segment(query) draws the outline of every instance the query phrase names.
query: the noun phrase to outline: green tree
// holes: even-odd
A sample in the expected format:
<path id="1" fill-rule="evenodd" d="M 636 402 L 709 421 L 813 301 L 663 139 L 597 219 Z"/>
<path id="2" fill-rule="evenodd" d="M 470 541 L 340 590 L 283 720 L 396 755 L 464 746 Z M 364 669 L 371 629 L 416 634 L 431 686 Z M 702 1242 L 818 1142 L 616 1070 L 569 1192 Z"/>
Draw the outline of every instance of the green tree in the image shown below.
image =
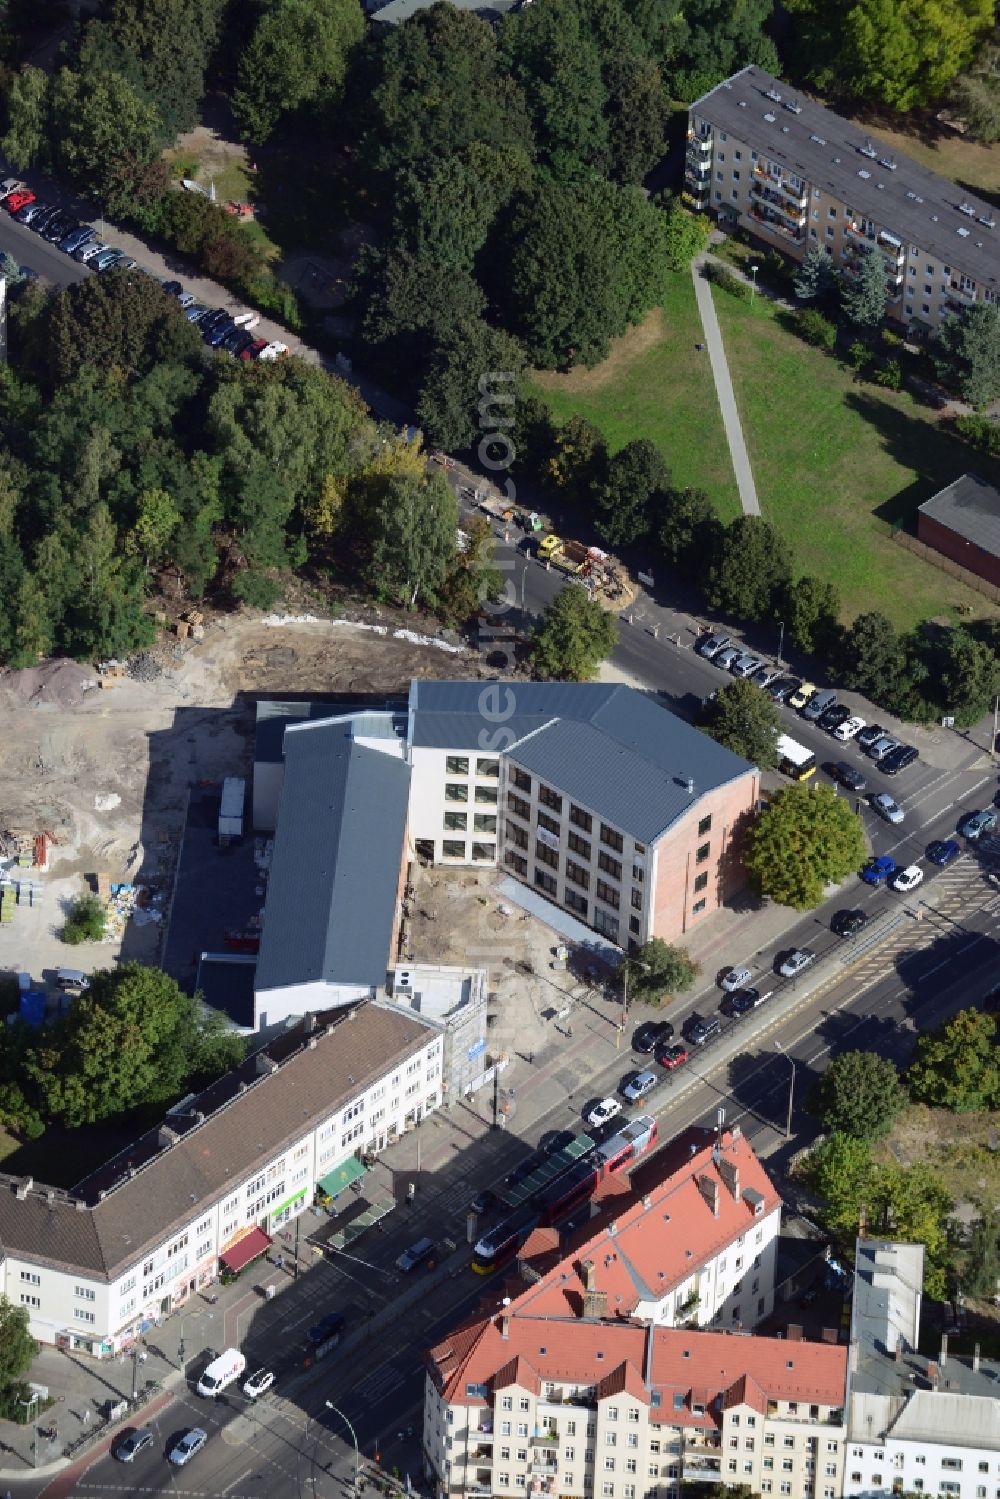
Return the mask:
<path id="1" fill-rule="evenodd" d="M 862 1210 L 873 1171 L 872 1146 L 868 1140 L 842 1133 L 835 1133 L 810 1152 L 805 1165 L 805 1177 L 808 1184 L 826 1202 L 822 1221 L 844 1242 L 852 1244 L 859 1230 Z"/>
<path id="2" fill-rule="evenodd" d="M 244 137 L 260 142 L 269 138 L 282 116 L 308 105 L 326 111 L 341 93 L 351 50 L 359 44 L 364 34 L 364 14 L 354 0 L 270 0 L 241 56 L 236 90 L 231 99 L 233 111 Z"/>
<path id="3" fill-rule="evenodd" d="M 671 271 L 679 273 L 689 273 L 692 260 L 706 248 L 712 223 L 706 216 L 688 211 L 675 196 L 668 203 L 665 210 L 666 228 L 666 264 Z"/>
<path id="4" fill-rule="evenodd" d="M 791 579 L 791 560 L 787 544 L 773 525 L 757 516 L 741 516 L 726 527 L 704 569 L 702 584 L 708 605 L 742 620 L 754 621 L 773 616 L 776 604 Z"/>
<path id="5" fill-rule="evenodd" d="M 595 425 L 579 414 L 573 414 L 553 432 L 552 452 L 547 461 L 544 477 L 555 487 L 566 491 L 581 500 L 588 497 L 603 483 L 608 461 L 607 447 L 603 435 Z"/>
<path id="6" fill-rule="evenodd" d="M 683 7 L 683 26 L 677 33 L 674 47 L 666 65 L 672 96 L 685 101 L 691 101 L 743 66 L 753 63 L 771 73 L 781 72 L 777 51 L 764 29 L 773 14 L 773 0 L 689 0 Z"/>
<path id="7" fill-rule="evenodd" d="M 874 328 L 883 320 L 886 303 L 886 273 L 881 251 L 873 244 L 865 243 L 855 261 L 853 271 L 842 272 L 840 284 L 842 309 L 850 322 L 860 327 Z"/>
<path id="8" fill-rule="evenodd" d="M 809 1110 L 820 1119 L 827 1131 L 836 1131 L 870 1143 L 883 1138 L 889 1133 L 895 1119 L 907 1102 L 907 1095 L 893 1062 L 872 1052 L 848 1051 L 834 1058 L 812 1090 L 808 1102 Z"/>
<path id="9" fill-rule="evenodd" d="M 74 899 L 69 909 L 61 934 L 62 941 L 72 945 L 78 945 L 90 941 L 99 942 L 103 940 L 106 928 L 106 911 L 97 897 L 91 894 L 84 894 Z"/>
<path id="10" fill-rule="evenodd" d="M 157 488 L 143 490 L 139 498 L 134 525 L 125 539 L 126 550 L 143 558 L 144 569 L 148 572 L 152 563 L 160 562 L 166 554 L 171 540 L 182 520 L 181 514 L 165 491 Z"/>
<path id="11" fill-rule="evenodd" d="M 391 476 L 381 486 L 372 511 L 373 532 L 368 573 L 369 583 L 380 595 L 390 597 L 412 609 L 417 602 L 433 603 L 455 559 L 458 511 L 454 493 L 441 474 L 434 474 L 424 482 L 404 476 Z"/>
<path id="12" fill-rule="evenodd" d="M 676 564 L 708 555 L 718 544 L 721 526 L 716 517 L 714 507 L 706 492 L 700 489 L 688 487 L 683 489 L 672 488 L 664 498 L 660 510 L 659 540 L 662 553 L 669 562 Z"/>
<path id="13" fill-rule="evenodd" d="M 766 693 L 757 685 L 747 680 L 737 679 L 721 687 L 704 706 L 700 718 L 700 725 L 711 738 L 764 770 L 776 768 L 777 763 L 777 742 L 781 726 L 778 710 Z"/>
<path id="14" fill-rule="evenodd" d="M 7 129 L 0 142 L 4 156 L 16 170 L 22 171 L 47 161 L 50 147 L 50 131 L 49 114 L 50 88 L 49 77 L 42 69 L 27 65 L 14 75 L 7 89 L 6 98 Z"/>
<path id="15" fill-rule="evenodd" d="M 163 137 L 162 123 L 154 105 L 142 98 L 136 88 L 118 73 L 78 73 L 63 66 L 53 79 L 51 97 L 53 150 L 59 167 L 82 189 L 97 196 L 105 212 L 113 215 L 130 209 L 134 196 L 135 168 L 153 162 Z"/>
<path id="16" fill-rule="evenodd" d="M 19 1387 L 38 1351 L 38 1346 L 29 1333 L 29 1323 L 30 1315 L 27 1307 L 14 1305 L 5 1294 L 0 1294 L 0 1400 L 11 1393 L 20 1393 Z"/>
<path id="17" fill-rule="evenodd" d="M 606 478 L 594 498 L 595 525 L 601 539 L 613 547 L 634 542 L 647 535 L 655 511 L 659 509 L 670 485 L 670 474 L 666 462 L 658 448 L 649 439 L 637 438 L 630 441 L 608 460 Z"/>
<path id="18" fill-rule="evenodd" d="M 514 338 L 479 319 L 466 319 L 450 328 L 433 351 L 416 404 L 417 414 L 430 442 L 446 449 L 465 449 L 487 430 L 482 413 L 495 407 L 506 424 L 515 400 L 525 365 L 524 351 Z M 502 464 L 507 451 L 491 456 Z"/>
<path id="19" fill-rule="evenodd" d="M 513 14 L 502 23 L 502 44 L 508 57 L 511 74 L 528 101 L 538 145 L 551 156 L 561 153 L 602 168 L 610 156 L 610 135 L 606 113 L 607 93 L 604 81 L 602 51 L 592 26 L 575 0 L 540 0 L 540 3 Z"/>
<path id="20" fill-rule="evenodd" d="M 50 377 L 55 384 L 66 384 L 85 368 L 105 372 L 117 371 L 124 375 L 147 374 L 157 365 L 201 361 L 203 344 L 172 298 L 164 298 L 161 287 L 150 277 L 110 271 L 100 276 L 91 276 L 56 295 L 51 312 L 49 351 Z"/>
<path id="21" fill-rule="evenodd" d="M 953 104 L 974 138 L 986 146 L 1000 141 L 1000 26 L 985 39 L 968 71 L 956 79 L 952 93 Z"/>
<path id="22" fill-rule="evenodd" d="M 812 576 L 803 576 L 787 587 L 783 603 L 782 614 L 789 637 L 798 649 L 808 654 L 825 655 L 830 652 L 839 636 L 840 597 L 835 584 Z"/>
<path id="23" fill-rule="evenodd" d="M 866 848 L 862 823 L 845 800 L 827 785 L 798 784 L 778 791 L 748 831 L 745 863 L 757 891 L 797 910 L 811 909 L 821 903 L 826 885 L 838 884 L 862 864 Z"/>
<path id="24" fill-rule="evenodd" d="M 155 104 L 168 139 L 196 125 L 205 88 L 205 72 L 219 38 L 221 20 L 226 8 L 226 0 L 136 0 L 112 0 L 107 21 L 107 44 L 118 52 L 110 60 L 139 83 L 144 94 Z"/>
<path id="25" fill-rule="evenodd" d="M 942 320 L 931 349 L 938 375 L 949 388 L 974 407 L 984 407 L 1000 396 L 1000 310 L 995 303 L 975 302 Z"/>
<path id="26" fill-rule="evenodd" d="M 682 948 L 668 944 L 661 938 L 652 938 L 626 959 L 619 969 L 622 993 L 627 980 L 627 995 L 629 1000 L 655 1004 L 666 1002 L 674 995 L 685 992 L 691 988 L 701 968 Z"/>
<path id="27" fill-rule="evenodd" d="M 885 701 L 887 691 L 895 688 L 905 669 L 905 648 L 890 620 L 878 611 L 872 611 L 858 616 L 844 633 L 839 652 L 839 671 L 845 688 L 860 692 L 878 701 Z"/>
<path id="28" fill-rule="evenodd" d="M 455 157 L 432 163 L 427 176 L 411 174 L 398 184 L 393 231 L 393 253 L 408 252 L 417 259 L 453 271 L 471 272 L 475 258 L 484 245 L 499 204 L 490 184 L 482 179 L 463 157 Z"/>
<path id="29" fill-rule="evenodd" d="M 988 1212 L 977 1218 L 970 1227 L 967 1251 L 962 1279 L 962 1288 L 966 1294 L 990 1300 L 994 1299 L 1000 1289 L 1000 1229 L 994 1212 Z"/>
<path id="30" fill-rule="evenodd" d="M 990 645 L 977 639 L 966 629 L 958 627 L 948 631 L 941 641 L 935 660 L 934 691 L 947 713 L 953 715 L 961 726 L 973 724 L 991 710 L 1000 692 L 1000 658 Z"/>
<path id="31" fill-rule="evenodd" d="M 962 1011 L 933 1031 L 922 1033 L 918 1039 L 915 1057 L 905 1080 L 915 1100 L 958 1113 L 973 1112 L 1000 1106 L 1000 1044 L 997 1039 L 997 1017 L 975 1009 Z"/>
<path id="32" fill-rule="evenodd" d="M 417 389 L 428 368 L 435 348 L 442 344 L 461 324 L 479 324 L 486 305 L 486 298 L 470 274 L 447 265 L 421 259 L 407 250 L 393 246 L 382 248 L 364 247 L 355 266 L 354 298 L 362 316 L 361 336 L 372 351 L 373 363 Z"/>
<path id="33" fill-rule="evenodd" d="M 536 676 L 545 679 L 583 681 L 592 678 L 599 665 L 613 650 L 618 640 L 617 622 L 614 617 L 593 600 L 582 584 L 570 583 L 563 587 L 547 608 L 535 632 L 533 642 L 533 663 Z"/>
<path id="34" fill-rule="evenodd" d="M 606 55 L 605 68 L 609 130 L 610 177 L 619 182 L 639 185 L 664 154 L 668 107 L 659 68 L 648 58 L 632 55 Z"/>
<path id="35" fill-rule="evenodd" d="M 193 1090 L 204 1088 L 224 1074 L 237 1068 L 247 1057 L 251 1043 L 251 1039 L 232 1030 L 226 1017 L 221 1011 L 205 1010 L 200 1016 L 193 1037 L 188 1063 L 187 1082 Z"/>
<path id="36" fill-rule="evenodd" d="M 820 88 L 834 87 L 903 112 L 938 98 L 972 59 L 978 41 L 994 20 L 993 0 L 831 0 L 790 0 L 788 10 L 792 13 L 807 72 Z"/>
<path id="37" fill-rule="evenodd" d="M 818 243 L 809 247 L 798 269 L 793 282 L 793 288 L 797 299 L 803 302 L 824 301 L 832 292 L 834 280 L 831 256 L 824 245 Z"/>

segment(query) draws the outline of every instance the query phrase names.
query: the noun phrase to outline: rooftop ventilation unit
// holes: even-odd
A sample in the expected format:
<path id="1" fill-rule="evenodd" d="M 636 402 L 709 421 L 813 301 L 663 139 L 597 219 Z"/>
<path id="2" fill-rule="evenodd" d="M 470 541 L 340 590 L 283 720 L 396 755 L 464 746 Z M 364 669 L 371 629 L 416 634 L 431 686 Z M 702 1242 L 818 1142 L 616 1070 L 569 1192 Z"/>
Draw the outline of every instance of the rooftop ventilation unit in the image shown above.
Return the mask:
<path id="1" fill-rule="evenodd" d="M 893 171 L 897 170 L 897 164 L 894 159 L 887 157 L 879 157 L 879 164 L 888 170 Z"/>
<path id="2" fill-rule="evenodd" d="M 740 100 L 738 103 L 738 107 L 745 108 L 747 107 L 747 102 L 744 100 Z"/>
<path id="3" fill-rule="evenodd" d="M 906 198 L 912 201 L 916 201 L 917 197 L 916 193 L 912 190 L 906 190 Z"/>
<path id="4" fill-rule="evenodd" d="M 776 103 L 782 103 L 782 97 L 780 93 L 772 88 L 766 91 L 765 97 L 766 97 Z"/>
<path id="5" fill-rule="evenodd" d="M 877 185 L 878 190 L 884 191 L 885 187 L 885 184 L 881 182 L 878 182 Z"/>
<path id="6" fill-rule="evenodd" d="M 961 225 L 957 230 L 958 235 L 964 238 L 969 237 L 971 231 L 967 228 Z"/>
<path id="7" fill-rule="evenodd" d="M 782 125 L 782 133 L 790 133 L 790 128 L 786 125 Z"/>
<path id="8" fill-rule="evenodd" d="M 937 214 L 931 214 L 931 221 L 935 223 L 939 221 Z"/>
<path id="9" fill-rule="evenodd" d="M 795 100 L 789 100 L 784 102 L 784 107 L 790 112 L 797 114 L 801 113 L 801 107 Z"/>
<path id="10" fill-rule="evenodd" d="M 996 219 L 990 215 L 983 215 L 978 217 L 977 222 L 986 227 L 992 229 L 996 227 Z"/>
<path id="11" fill-rule="evenodd" d="M 810 140 L 815 143 L 821 145 L 825 145 L 827 144 L 826 140 L 817 134 L 813 133 L 810 136 Z"/>
<path id="12" fill-rule="evenodd" d="M 922 205 L 924 203 L 924 199 L 919 195 L 915 195 L 915 200 L 917 203 Z"/>
<path id="13" fill-rule="evenodd" d="M 878 156 L 877 149 L 870 140 L 866 140 L 864 146 L 858 148 L 860 153 L 869 159 L 876 160 Z"/>
<path id="14" fill-rule="evenodd" d="M 857 172 L 859 177 L 865 180 L 869 180 L 871 177 L 871 173 L 866 169 L 861 169 Z"/>
<path id="15" fill-rule="evenodd" d="M 776 117 L 774 113 L 770 112 L 765 112 L 763 117 L 767 123 L 776 123 Z"/>
<path id="16" fill-rule="evenodd" d="M 958 204 L 958 211 L 964 215 L 971 217 L 976 217 L 975 208 L 970 204 L 966 202 Z"/>

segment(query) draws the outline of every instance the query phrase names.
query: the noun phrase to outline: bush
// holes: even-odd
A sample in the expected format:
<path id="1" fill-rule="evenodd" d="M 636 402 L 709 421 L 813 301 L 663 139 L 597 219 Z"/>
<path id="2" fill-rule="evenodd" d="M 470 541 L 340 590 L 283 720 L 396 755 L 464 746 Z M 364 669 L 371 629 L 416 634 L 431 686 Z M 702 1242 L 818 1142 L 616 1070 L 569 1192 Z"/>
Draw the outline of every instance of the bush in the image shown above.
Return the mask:
<path id="1" fill-rule="evenodd" d="M 78 945 L 88 941 L 100 941 L 104 939 L 106 924 L 106 914 L 104 908 L 96 896 L 88 893 L 77 898 L 72 904 L 61 934 L 62 940 L 70 945 Z"/>
<path id="2" fill-rule="evenodd" d="M 746 301 L 750 299 L 752 289 L 748 283 L 725 267 L 709 260 L 704 266 L 704 276 L 711 282 L 740 300 Z"/>
<path id="3" fill-rule="evenodd" d="M 855 370 L 862 374 L 871 361 L 873 356 L 870 348 L 864 341 L 855 339 L 851 344 L 847 352 L 848 361 Z"/>
<path id="4" fill-rule="evenodd" d="M 882 387 L 897 391 L 901 388 L 902 380 L 902 370 L 899 360 L 893 358 L 873 373 L 872 378 L 875 383 Z"/>
<path id="5" fill-rule="evenodd" d="M 800 336 L 806 341 L 829 352 L 833 351 L 836 341 L 836 327 L 834 323 L 813 307 L 805 307 L 795 313 L 795 322 Z"/>
<path id="6" fill-rule="evenodd" d="M 992 457 L 1000 458 L 1000 421 L 978 414 L 959 417 L 955 423 L 955 430 L 963 439 L 982 450 Z"/>
<path id="7" fill-rule="evenodd" d="M 280 596 L 281 590 L 278 584 L 263 574 L 252 570 L 247 570 L 239 573 L 233 582 L 231 592 L 236 601 L 244 603 L 249 607 L 264 610 L 272 608 Z"/>

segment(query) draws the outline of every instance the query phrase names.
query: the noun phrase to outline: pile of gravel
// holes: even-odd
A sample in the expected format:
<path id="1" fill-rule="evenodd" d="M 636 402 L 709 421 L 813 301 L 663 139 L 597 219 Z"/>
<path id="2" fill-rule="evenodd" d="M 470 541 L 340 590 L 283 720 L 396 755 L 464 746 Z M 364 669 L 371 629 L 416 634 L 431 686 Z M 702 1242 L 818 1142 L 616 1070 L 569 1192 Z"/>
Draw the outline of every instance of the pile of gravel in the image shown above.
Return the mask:
<path id="1" fill-rule="evenodd" d="M 159 658 L 153 651 L 144 650 L 137 653 L 128 659 L 127 666 L 128 674 L 131 679 L 144 682 L 150 682 L 159 678 L 163 673 L 163 666 Z"/>

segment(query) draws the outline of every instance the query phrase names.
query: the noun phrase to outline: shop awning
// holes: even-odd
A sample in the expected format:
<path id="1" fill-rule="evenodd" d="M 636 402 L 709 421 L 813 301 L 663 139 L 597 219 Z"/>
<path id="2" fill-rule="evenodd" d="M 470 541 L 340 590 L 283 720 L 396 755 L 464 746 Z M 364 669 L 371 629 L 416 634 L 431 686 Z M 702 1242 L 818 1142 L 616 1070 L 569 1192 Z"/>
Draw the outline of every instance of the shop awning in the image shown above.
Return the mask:
<path id="1" fill-rule="evenodd" d="M 352 1157 L 318 1181 L 318 1188 L 329 1196 L 334 1197 L 351 1183 L 365 1174 L 365 1167 L 356 1157 Z"/>
<path id="2" fill-rule="evenodd" d="M 220 1256 L 221 1263 L 234 1273 L 238 1273 L 250 1263 L 264 1254 L 271 1247 L 272 1239 L 259 1228 L 254 1228 Z"/>

